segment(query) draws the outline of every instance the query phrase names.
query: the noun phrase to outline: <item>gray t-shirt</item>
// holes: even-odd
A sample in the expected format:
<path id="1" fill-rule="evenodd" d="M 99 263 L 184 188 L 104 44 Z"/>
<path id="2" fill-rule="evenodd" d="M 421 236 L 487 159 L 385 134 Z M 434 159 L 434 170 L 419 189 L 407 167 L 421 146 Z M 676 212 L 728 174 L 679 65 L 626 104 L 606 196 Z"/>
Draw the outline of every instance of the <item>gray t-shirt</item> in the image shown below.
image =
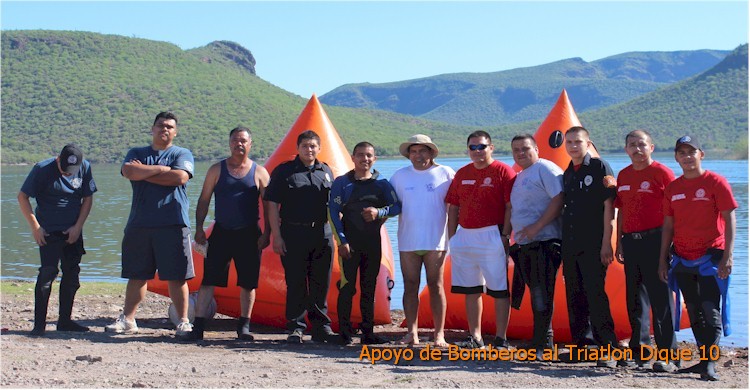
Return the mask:
<path id="1" fill-rule="evenodd" d="M 518 231 L 535 222 L 541 217 L 548 206 L 552 198 L 563 192 L 563 171 L 555 164 L 548 160 L 540 158 L 537 162 L 518 174 L 512 188 L 511 197 L 512 212 L 511 217 L 511 222 L 514 231 Z M 542 241 L 553 239 L 561 239 L 562 220 L 561 215 L 542 229 L 533 241 Z M 524 237 L 515 237 L 516 241 L 521 245 L 533 242 Z"/>

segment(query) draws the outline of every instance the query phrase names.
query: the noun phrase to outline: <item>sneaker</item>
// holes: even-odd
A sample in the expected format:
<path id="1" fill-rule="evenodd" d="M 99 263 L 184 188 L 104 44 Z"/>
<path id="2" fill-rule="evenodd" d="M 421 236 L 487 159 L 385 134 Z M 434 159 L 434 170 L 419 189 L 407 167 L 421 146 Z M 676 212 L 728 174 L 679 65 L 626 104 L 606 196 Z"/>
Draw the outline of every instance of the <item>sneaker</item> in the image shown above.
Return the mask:
<path id="1" fill-rule="evenodd" d="M 138 327 L 135 320 L 130 321 L 125 318 L 124 314 L 121 314 L 117 320 L 112 324 L 105 326 L 105 332 L 122 333 L 138 333 Z"/>
<path id="2" fill-rule="evenodd" d="M 180 322 L 176 327 L 176 331 L 175 336 L 178 338 L 184 338 L 189 337 L 192 332 L 193 328 L 192 324 L 189 322 Z"/>
<path id="3" fill-rule="evenodd" d="M 678 368 L 674 363 L 670 362 L 666 363 L 663 361 L 658 360 L 654 362 L 652 366 L 652 370 L 655 372 L 672 373 L 677 372 Z"/>
<path id="4" fill-rule="evenodd" d="M 459 348 L 466 349 L 485 349 L 485 345 L 481 339 L 475 339 L 472 335 L 468 336 L 467 340 L 462 342 L 457 342 L 456 344 Z"/>
<path id="5" fill-rule="evenodd" d="M 506 339 L 499 337 L 496 336 L 491 344 L 492 345 L 496 348 L 499 349 L 506 349 L 506 350 L 511 348 L 510 345 Z"/>
<path id="6" fill-rule="evenodd" d="M 597 367 L 612 368 L 616 368 L 618 364 L 619 363 L 615 360 L 608 358 L 603 358 L 605 359 L 601 359 L 597 360 L 596 368 Z"/>
<path id="7" fill-rule="evenodd" d="M 380 337 L 373 333 L 367 333 L 362 336 L 361 340 L 361 344 L 366 345 L 386 344 L 388 341 Z"/>
<path id="8" fill-rule="evenodd" d="M 300 330 L 294 330 L 287 338 L 287 342 L 291 344 L 299 344 L 303 343 L 303 332 Z"/>
<path id="9" fill-rule="evenodd" d="M 58 321 L 57 327 L 57 331 L 78 332 L 88 332 L 89 328 L 85 326 L 80 325 L 71 320 L 66 321 Z"/>

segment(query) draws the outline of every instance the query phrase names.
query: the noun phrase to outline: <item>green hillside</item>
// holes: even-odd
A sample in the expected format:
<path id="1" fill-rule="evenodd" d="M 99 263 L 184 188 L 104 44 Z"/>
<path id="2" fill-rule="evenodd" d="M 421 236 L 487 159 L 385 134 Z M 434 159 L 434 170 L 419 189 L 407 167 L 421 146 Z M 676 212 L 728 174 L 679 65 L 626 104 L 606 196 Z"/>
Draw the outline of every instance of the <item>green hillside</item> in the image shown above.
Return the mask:
<path id="1" fill-rule="evenodd" d="M 724 149 L 735 153 L 744 152 L 747 157 L 748 123 L 748 44 L 737 48 L 720 63 L 702 74 L 654 92 L 626 103 L 579 115 L 583 124 L 599 135 L 597 145 L 606 150 L 623 148 L 623 137 L 628 131 L 639 128 L 647 129 L 651 132 L 659 149 L 672 150 L 676 138 L 687 133 L 699 137 L 704 148 L 709 149 Z M 576 104 L 574 96 L 571 103 Z"/>
<path id="2" fill-rule="evenodd" d="M 265 81 L 254 74 L 255 60 L 249 51 L 231 42 L 215 42 L 201 48 L 185 51 L 172 44 L 128 37 L 82 32 L 50 31 L 2 31 L 2 163 L 34 162 L 54 154 L 66 143 L 75 142 L 82 146 L 87 158 L 99 162 L 120 162 L 129 147 L 147 144 L 150 140 L 148 132 L 156 112 L 174 110 L 180 120 L 177 144 L 191 149 L 198 160 L 216 160 L 227 153 L 227 131 L 240 124 L 248 126 L 254 131 L 254 157 L 265 157 L 270 155 L 296 119 L 307 101 Z M 441 124 L 394 113 L 327 107 L 328 114 L 347 145 L 366 139 L 380 146 L 383 153 L 397 154 L 397 144 L 410 135 L 419 132 L 432 133 L 448 153 L 461 151 L 467 127 Z"/>
<path id="3" fill-rule="evenodd" d="M 576 108 L 580 113 L 625 102 L 680 80 L 699 74 L 717 64 L 727 55 L 729 51 L 699 50 L 670 52 L 636 52 L 622 54 L 591 62 L 587 62 L 579 58 L 568 59 L 537 66 L 490 73 L 462 73 L 441 75 L 412 80 L 378 84 L 350 84 L 339 87 L 321 97 L 322 102 L 339 106 L 381 109 L 450 123 L 489 126 L 543 119 L 563 88 L 567 89 L 570 95 L 577 97 Z"/>

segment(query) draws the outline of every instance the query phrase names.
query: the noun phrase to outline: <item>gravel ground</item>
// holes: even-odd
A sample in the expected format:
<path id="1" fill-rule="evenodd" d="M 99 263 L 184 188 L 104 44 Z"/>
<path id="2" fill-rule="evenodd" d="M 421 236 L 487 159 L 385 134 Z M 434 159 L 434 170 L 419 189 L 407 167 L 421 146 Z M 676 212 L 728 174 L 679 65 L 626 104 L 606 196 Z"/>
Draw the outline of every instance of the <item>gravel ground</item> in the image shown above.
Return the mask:
<path id="1" fill-rule="evenodd" d="M 135 335 L 112 335 L 103 332 L 103 327 L 117 317 L 123 301 L 122 294 L 79 295 L 74 310 L 74 319 L 91 328 L 91 332 L 77 334 L 55 331 L 57 300 L 54 293 L 50 303 L 50 319 L 45 337 L 30 337 L 28 333 L 33 325 L 33 295 L 24 294 L 1 294 L 0 305 L 1 388 L 320 388 L 324 387 L 349 388 L 632 388 L 748 388 L 748 348 L 722 348 L 719 368 L 720 382 L 701 381 L 696 374 L 676 374 L 654 373 L 646 369 L 596 368 L 595 363 L 543 362 L 539 361 L 453 360 L 447 350 L 442 352 L 440 361 L 427 359 L 424 345 L 411 350 L 391 343 L 368 351 L 371 355 L 394 355 L 391 360 L 374 363 L 359 357 L 367 352 L 358 344 L 348 347 L 307 342 L 296 346 L 286 344 L 284 330 L 258 326 L 254 327 L 256 342 L 235 341 L 234 320 L 219 314 L 210 326 L 205 340 L 199 343 L 177 342 L 173 336 L 173 327 L 167 319 L 168 298 L 150 294 L 140 309 L 137 318 L 141 332 Z M 397 325 L 403 320 L 403 312 L 394 311 L 392 324 L 375 328 L 377 333 L 392 341 L 399 340 L 405 331 Z M 464 331 L 448 331 L 448 342 L 464 339 Z M 521 341 L 510 341 L 519 348 L 526 348 Z M 681 343 L 680 348 L 694 348 L 693 344 Z M 427 340 L 429 332 L 423 331 L 420 338 Z M 401 357 L 396 365 L 395 355 Z"/>

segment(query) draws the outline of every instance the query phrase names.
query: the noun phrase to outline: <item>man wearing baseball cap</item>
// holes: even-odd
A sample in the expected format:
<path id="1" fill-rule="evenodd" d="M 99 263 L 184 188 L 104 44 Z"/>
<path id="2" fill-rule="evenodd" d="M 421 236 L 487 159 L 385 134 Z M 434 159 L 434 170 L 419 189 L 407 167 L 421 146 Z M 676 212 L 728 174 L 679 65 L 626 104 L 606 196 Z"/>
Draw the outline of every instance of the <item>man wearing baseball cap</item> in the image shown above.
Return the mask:
<path id="1" fill-rule="evenodd" d="M 687 368 L 679 369 L 679 373 L 699 373 L 701 379 L 715 381 L 719 379 L 715 369 L 719 353 L 718 346 L 723 329 L 724 336 L 730 335 L 727 291 L 732 270 L 734 237 L 736 232 L 735 210 L 738 206 L 727 180 L 718 174 L 703 169 L 701 164 L 705 154 L 700 144 L 694 137 L 687 135 L 678 139 L 675 146 L 675 158 L 684 174 L 666 186 L 663 202 L 664 220 L 662 234 L 659 276 L 665 282 L 676 282 L 676 286 L 672 283 L 673 290 L 682 292 L 696 342 L 703 352 L 699 363 Z"/>
<path id="2" fill-rule="evenodd" d="M 402 211 L 398 218 L 398 240 L 401 270 L 404 280 L 404 288 L 403 303 L 407 327 L 407 333 L 399 343 L 409 345 L 419 344 L 418 332 L 419 290 L 422 266 L 424 265 L 430 298 L 430 304 L 435 328 L 433 340 L 435 347 L 448 347 L 444 334 L 444 327 L 446 311 L 446 299 L 443 280 L 444 264 L 447 248 L 447 206 L 445 198 L 455 173 L 452 168 L 437 164 L 434 160 L 439 151 L 428 135 L 416 134 L 400 145 L 399 152 L 405 157 L 409 159 L 411 164 L 399 169 L 392 175 L 390 182 L 402 204 Z"/>
<path id="3" fill-rule="evenodd" d="M 17 197 L 21 211 L 31 228 L 33 237 L 40 249 L 41 264 L 35 288 L 35 310 L 34 327 L 30 335 L 41 336 L 45 334 L 48 303 L 53 283 L 59 271 L 58 264 L 62 270 L 62 277 L 60 285 L 58 331 L 86 332 L 90 329 L 71 321 L 72 308 L 76 292 L 80 286 L 79 277 L 81 256 L 85 253 L 83 244 L 82 229 L 93 205 L 93 193 L 97 191 L 89 162 L 83 159 L 81 150 L 73 144 L 68 144 L 62 150 L 58 157 L 47 159 L 35 165 L 27 177 Z M 33 196 L 36 200 L 37 206 L 33 211 L 30 200 Z"/>

